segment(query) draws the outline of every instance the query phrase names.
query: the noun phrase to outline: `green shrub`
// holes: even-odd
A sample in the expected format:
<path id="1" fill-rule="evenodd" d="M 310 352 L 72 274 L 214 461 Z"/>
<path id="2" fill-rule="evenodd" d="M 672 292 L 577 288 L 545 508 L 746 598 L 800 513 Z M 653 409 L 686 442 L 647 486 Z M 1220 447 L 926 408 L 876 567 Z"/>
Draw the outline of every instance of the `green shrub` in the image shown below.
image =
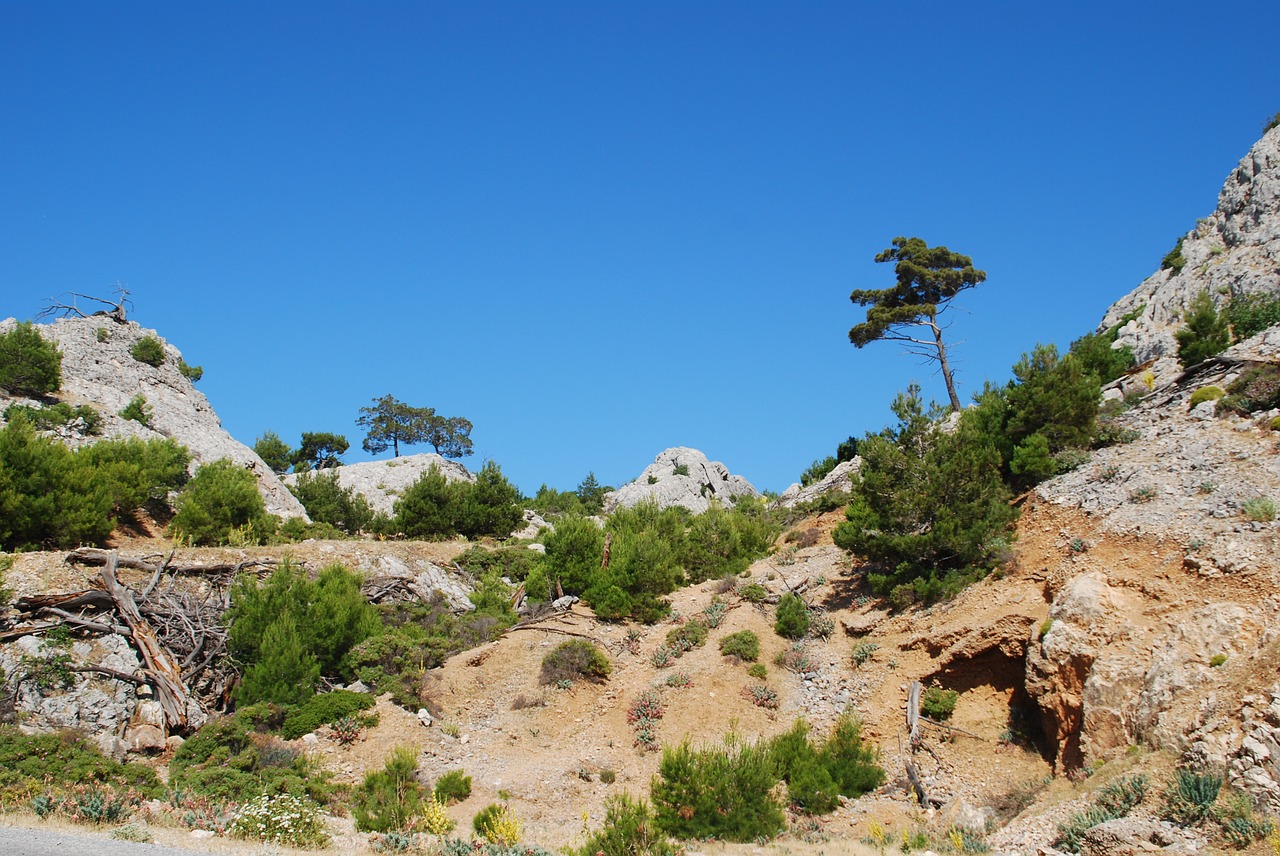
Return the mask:
<path id="1" fill-rule="evenodd" d="M 334 723 L 343 718 L 374 707 L 375 699 L 369 694 L 339 689 L 313 696 L 287 714 L 280 728 L 280 734 L 284 739 L 293 740 L 315 731 L 322 726 Z"/>
<path id="2" fill-rule="evenodd" d="M 246 802 L 262 794 L 288 794 L 326 804 L 336 791 L 329 781 L 331 777 L 320 764 L 311 762 L 305 754 L 287 746 L 268 732 L 282 724 L 286 711 L 276 706 L 257 705 L 240 709 L 235 715 L 215 718 L 190 737 L 175 753 L 170 765 L 170 786 L 177 791 L 192 791 L 216 801 Z"/>
<path id="3" fill-rule="evenodd" d="M 1184 269 L 1186 262 L 1182 252 L 1184 238 L 1179 238 L 1174 247 L 1162 260 L 1161 265 L 1161 269 L 1166 269 L 1173 270 L 1175 274 L 1179 273 Z"/>
<path id="4" fill-rule="evenodd" d="M 778 779 L 769 749 L 766 745 L 739 743 L 721 748 L 693 749 L 687 742 L 664 750 L 658 774 L 651 783 L 651 796 L 657 828 L 678 839 L 704 839 L 712 837 L 727 841 L 748 842 L 772 838 L 785 829 L 783 809 L 773 798 L 771 792 Z"/>
<path id="5" fill-rule="evenodd" d="M 180 359 L 178 367 L 181 375 L 195 383 L 199 382 L 203 376 L 203 370 L 202 366 L 192 366 Z"/>
<path id="6" fill-rule="evenodd" d="M 606 814 L 602 828 L 590 834 L 582 846 L 573 851 L 573 856 L 672 856 L 679 852 L 659 830 L 652 809 L 647 801 L 633 798 L 627 793 L 609 795 L 605 803 Z"/>
<path id="7" fill-rule="evenodd" d="M 1083 811 L 1075 814 L 1059 825 L 1057 838 L 1054 844 L 1070 852 L 1079 852 L 1085 834 L 1095 826 L 1108 821 L 1127 816 L 1142 800 L 1147 792 L 1148 782 L 1144 775 L 1139 774 L 1128 778 L 1114 781 L 1100 789 L 1095 796 L 1095 803 Z"/>
<path id="8" fill-rule="evenodd" d="M 759 640 L 757 634 L 749 630 L 744 630 L 726 636 L 720 640 L 719 647 L 722 654 L 726 656 L 736 657 L 743 661 L 754 662 L 759 659 Z"/>
<path id="9" fill-rule="evenodd" d="M 1196 365 L 1226 349 L 1230 342 L 1227 318 L 1218 312 L 1207 290 L 1202 290 L 1192 301 L 1185 315 L 1186 327 L 1175 332 L 1180 362 L 1186 367 Z"/>
<path id="10" fill-rule="evenodd" d="M 1175 777 L 1166 790 L 1164 796 L 1165 805 L 1162 815 L 1167 819 L 1184 826 L 1197 826 L 1213 816 L 1213 808 L 1222 787 L 1222 777 L 1211 773 L 1198 773 L 1186 768 L 1181 768 L 1176 771 Z"/>
<path id="11" fill-rule="evenodd" d="M 358 830 L 375 832 L 408 831 L 423 811 L 424 789 L 416 777 L 418 765 L 416 752 L 408 747 L 396 747 L 388 758 L 383 769 L 367 774 L 362 784 L 352 795 L 352 813 Z"/>
<path id="12" fill-rule="evenodd" d="M 692 619 L 669 631 L 666 636 L 666 646 L 677 652 L 677 655 L 690 651 L 704 644 L 708 635 L 708 630 L 705 624 L 696 619 Z"/>
<path id="13" fill-rule="evenodd" d="M 129 514 L 148 500 L 161 498 L 186 479 L 187 450 L 170 440 L 108 440 L 72 451 L 61 443 L 36 433 L 24 413 L 15 413 L 12 421 L 0 430 L 0 537 L 0 548 L 51 548 L 103 543 L 115 526 L 118 517 Z"/>
<path id="14" fill-rule="evenodd" d="M 1245 340 L 1280 322 L 1280 295 L 1263 292 L 1256 292 L 1249 294 L 1234 296 L 1226 308 L 1226 313 L 1235 341 Z"/>
<path id="15" fill-rule="evenodd" d="M 875 643 L 865 641 L 857 644 L 854 648 L 852 654 L 852 660 L 855 668 L 862 666 L 869 661 L 879 647 L 879 645 Z"/>
<path id="16" fill-rule="evenodd" d="M 1192 395 L 1189 402 L 1189 407 L 1193 408 L 1200 403 L 1207 401 L 1215 401 L 1225 396 L 1225 392 L 1221 387 L 1211 385 L 1199 388 Z"/>
<path id="17" fill-rule="evenodd" d="M 1267 363 L 1251 365 L 1234 381 L 1227 388 L 1228 395 L 1220 401 L 1219 408 L 1245 415 L 1259 411 L 1272 409 L 1280 405 L 1280 366 Z"/>
<path id="18" fill-rule="evenodd" d="M 937 686 L 930 686 L 924 690 L 921 696 L 921 712 L 926 716 L 937 721 L 944 721 L 952 715 L 958 698 L 958 692 Z"/>
<path id="19" fill-rule="evenodd" d="M 762 680 L 766 678 L 768 673 L 767 667 L 761 663 L 755 663 L 748 668 L 747 673 L 751 677 Z"/>
<path id="20" fill-rule="evenodd" d="M 762 585 L 753 582 L 739 588 L 737 594 L 743 600 L 754 603 L 762 603 L 767 596 L 768 592 Z"/>
<path id="21" fill-rule="evenodd" d="M 741 573 L 747 569 L 753 560 L 766 554 L 779 532 L 779 527 L 763 509 L 758 509 L 746 502 L 741 502 L 732 509 L 726 509 L 715 502 L 703 513 L 693 518 L 683 536 L 677 557 L 690 584 Z"/>
<path id="22" fill-rule="evenodd" d="M 809 630 L 810 619 L 805 602 L 791 591 L 782 596 L 778 604 L 775 625 L 776 632 L 784 638 L 795 639 L 803 638 Z"/>
<path id="23" fill-rule="evenodd" d="M 0 387 L 17 396 L 35 397 L 58 391 L 61 387 L 61 369 L 62 355 L 55 344 L 45 340 L 30 322 L 21 322 L 12 330 L 6 333 L 0 333 Z"/>
<path id="24" fill-rule="evenodd" d="M 1228 658 L 1226 654 L 1219 653 L 1211 656 L 1209 662 L 1209 666 L 1216 668 L 1225 664 Z"/>
<path id="25" fill-rule="evenodd" d="M 133 358 L 138 361 L 157 368 L 164 362 L 165 356 L 163 345 L 158 339 L 153 336 L 148 335 L 136 341 L 130 348 L 130 353 Z"/>
<path id="26" fill-rule="evenodd" d="M 64 401 L 45 406 L 34 406 L 23 405 L 15 403 L 10 404 L 5 410 L 3 416 L 6 422 L 11 421 L 19 414 L 25 416 L 32 426 L 38 430 L 45 431 L 68 425 L 79 419 L 84 435 L 94 435 L 100 432 L 102 420 L 100 413 L 92 407 L 87 405 L 72 406 Z"/>
<path id="27" fill-rule="evenodd" d="M 673 468 L 673 475 L 678 476 L 688 476 L 690 471 L 687 465 L 677 463 Z"/>
<path id="28" fill-rule="evenodd" d="M 154 414 L 153 410 L 143 395 L 139 394 L 133 397 L 124 408 L 119 411 L 118 415 L 124 419 L 134 421 L 148 428 L 152 427 L 152 421 Z"/>
<path id="29" fill-rule="evenodd" d="M 839 463 L 835 456 L 831 455 L 824 458 L 817 459 L 801 473 L 800 482 L 803 488 L 819 482 L 834 470 Z"/>
<path id="30" fill-rule="evenodd" d="M 434 466 L 407 489 L 395 504 L 397 527 L 408 537 L 430 540 L 446 539 L 459 534 L 472 539 L 489 536 L 506 539 L 521 521 L 523 513 L 519 503 L 519 491 L 503 476 L 497 464 L 489 462 L 476 475 L 475 484 L 464 481 L 448 482 L 444 475 Z"/>
<path id="31" fill-rule="evenodd" d="M 595 645 L 585 640 L 574 639 L 562 643 L 545 656 L 542 662 L 540 680 L 541 685 L 553 685 L 562 680 L 603 682 L 611 672 L 611 665 L 606 655 Z"/>
<path id="32" fill-rule="evenodd" d="M 373 520 L 374 512 L 367 500 L 352 488 L 344 488 L 340 485 L 337 472 L 332 471 L 323 471 L 316 473 L 304 473 L 299 475 L 295 483 L 288 486 L 289 490 L 300 502 L 313 522 L 328 524 L 350 535 L 354 535 L 367 529 Z"/>
<path id="33" fill-rule="evenodd" d="M 510 579 L 517 582 L 525 580 L 539 559 L 538 553 L 524 546 L 504 547 L 493 549 L 479 545 L 474 545 L 455 558 L 454 562 L 474 578 L 493 575 Z"/>
<path id="34" fill-rule="evenodd" d="M 234 529 L 249 533 L 260 542 L 274 532 L 275 520 L 265 512 L 265 504 L 258 490 L 257 480 L 250 471 L 226 458 L 201 466 L 177 499 L 177 511 L 171 523 L 171 530 L 180 539 L 195 545 L 226 544 Z"/>
<path id="35" fill-rule="evenodd" d="M 241 577 L 231 589 L 231 608 L 225 616 L 229 626 L 228 649 L 247 669 L 236 698 L 244 705 L 260 701 L 300 703 L 310 698 L 320 674 L 335 678 L 343 674 L 343 660 L 353 648 L 382 629 L 377 614 L 360 593 L 360 578 L 337 564 L 324 567 L 313 582 L 287 561 L 261 586 L 251 577 Z M 340 704 L 339 698 L 323 704 Z"/>
<path id="36" fill-rule="evenodd" d="M 158 797 L 164 792 L 163 786 L 151 768 L 135 763 L 123 764 L 106 757 L 83 737 L 72 732 L 24 735 L 15 725 L 0 725 L 0 795 L 4 795 L 6 803 L 15 798 L 25 799 L 48 788 L 51 772 L 56 770 L 56 780 L 59 788 L 68 788 L 78 785 L 98 785 L 121 789 L 135 789 L 146 797 Z"/>
<path id="37" fill-rule="evenodd" d="M 520 824 L 513 811 L 505 804 L 496 803 L 487 806 L 475 815 L 472 823 L 474 832 L 491 844 L 512 847 L 518 842 L 520 833 Z"/>
<path id="38" fill-rule="evenodd" d="M 1276 519 L 1276 506 L 1274 501 L 1266 497 L 1256 497 L 1245 501 L 1240 508 L 1246 519 L 1257 522 L 1269 522 Z"/>
<path id="39" fill-rule="evenodd" d="M 436 781 L 433 792 L 436 799 L 443 804 L 449 804 L 464 801 L 472 794 L 472 778 L 462 770 L 451 770 L 441 775 Z"/>

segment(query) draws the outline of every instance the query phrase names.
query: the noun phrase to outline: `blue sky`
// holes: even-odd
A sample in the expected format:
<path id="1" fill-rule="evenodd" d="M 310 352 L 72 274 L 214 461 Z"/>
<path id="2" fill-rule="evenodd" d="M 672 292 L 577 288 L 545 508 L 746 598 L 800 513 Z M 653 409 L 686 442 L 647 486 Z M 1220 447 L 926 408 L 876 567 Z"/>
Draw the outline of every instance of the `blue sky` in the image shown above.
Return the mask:
<path id="1" fill-rule="evenodd" d="M 134 293 L 136 321 L 156 329 L 206 372 L 200 384 L 231 433 L 247 443 L 268 429 L 294 444 L 303 430 L 345 432 L 361 461 L 357 408 L 384 394 L 474 421 L 475 465 L 490 457 L 527 493 L 544 482 L 569 490 L 591 469 L 606 484 L 629 481 L 666 446 L 694 445 L 762 488 L 781 490 L 846 436 L 883 426 L 893 394 L 915 379 L 942 400 L 942 380 L 889 342 L 854 349 L 846 331 L 862 317 L 848 292 L 890 284 L 893 272 L 872 259 L 895 235 L 915 235 L 970 255 L 989 279 L 957 300 L 951 338 L 962 397 L 1008 375 L 1012 363 L 1039 340 L 1064 346 L 1096 325 L 1108 305 L 1150 274 L 1177 238 L 1213 209 L 1221 183 L 1280 106 L 1280 3 L 913 3 L 616 2 L 460 3 L 50 3 L 0 2 L 0 316 L 33 317 L 48 296 L 71 290 L 103 294 L 120 281 Z"/>

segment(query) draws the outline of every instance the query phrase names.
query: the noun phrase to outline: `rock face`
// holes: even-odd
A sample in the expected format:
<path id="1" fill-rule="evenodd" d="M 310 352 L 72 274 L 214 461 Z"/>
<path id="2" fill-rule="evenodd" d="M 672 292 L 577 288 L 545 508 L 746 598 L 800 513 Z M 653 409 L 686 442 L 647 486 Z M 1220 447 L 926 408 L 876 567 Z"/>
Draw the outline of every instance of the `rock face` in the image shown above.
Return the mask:
<path id="1" fill-rule="evenodd" d="M 1180 271 L 1162 268 L 1110 308 L 1098 330 L 1104 330 L 1120 322 L 1123 316 L 1141 309 L 1140 314 L 1121 329 L 1116 343 L 1131 347 L 1139 363 L 1177 354 L 1173 332 L 1183 325 L 1182 316 L 1188 304 L 1202 291 L 1206 289 L 1219 308 L 1232 297 L 1248 293 L 1280 291 L 1280 128 L 1273 128 L 1258 141 L 1229 176 L 1220 193 L 1216 211 L 1183 238 L 1181 253 L 1186 262 Z M 1158 378 L 1170 370 L 1162 365 L 1155 372 Z"/>
<path id="2" fill-rule="evenodd" d="M 681 506 L 697 514 L 707 511 L 713 499 L 727 506 L 732 506 L 737 498 L 743 496 L 759 497 L 760 493 L 743 477 L 731 474 L 724 464 L 710 461 L 701 451 L 685 447 L 674 447 L 664 451 L 633 481 L 605 495 L 604 508 L 606 512 L 632 507 L 643 501 L 654 501 L 662 508 Z"/>
<path id="3" fill-rule="evenodd" d="M 400 457 L 389 460 L 365 462 L 342 466 L 330 471 L 336 473 L 340 487 L 351 489 L 365 498 L 376 512 L 392 514 L 395 502 L 410 486 L 435 465 L 449 482 L 460 481 L 474 482 L 476 478 L 462 464 L 448 460 L 437 454 L 428 453 Z M 296 484 L 297 474 L 287 474 L 281 478 L 285 484 Z"/>
<path id="4" fill-rule="evenodd" d="M 852 460 L 840 462 L 832 471 L 819 481 L 804 487 L 797 483 L 788 487 L 774 504 L 775 507 L 791 508 L 814 500 L 829 493 L 838 492 L 848 492 L 852 490 L 853 480 L 860 470 L 862 459 L 855 456 Z"/>
<path id="5" fill-rule="evenodd" d="M 61 397 L 71 405 L 90 405 L 103 416 L 101 437 L 171 438 L 190 449 L 193 468 L 225 457 L 247 468 L 255 474 L 268 511 L 279 516 L 307 518 L 303 507 L 255 453 L 227 433 L 205 396 L 178 370 L 182 354 L 153 331 L 132 322 L 120 324 L 101 317 L 63 319 L 37 327 L 44 337 L 57 343 L 63 355 Z M 164 346 L 164 360 L 157 368 L 134 359 L 129 352 L 135 343 L 147 336 L 154 336 Z M 117 415 L 136 395 L 142 395 L 153 412 L 150 428 Z M 62 437 L 70 446 L 87 445 L 101 438 L 69 432 Z M 0 333 L 13 328 L 14 318 L 0 322 Z"/>

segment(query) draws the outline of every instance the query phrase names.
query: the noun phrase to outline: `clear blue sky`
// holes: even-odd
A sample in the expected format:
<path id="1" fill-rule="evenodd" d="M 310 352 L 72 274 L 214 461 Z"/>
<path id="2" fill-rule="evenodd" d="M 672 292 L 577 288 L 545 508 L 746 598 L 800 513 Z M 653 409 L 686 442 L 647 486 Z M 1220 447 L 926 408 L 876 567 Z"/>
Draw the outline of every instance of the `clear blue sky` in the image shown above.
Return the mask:
<path id="1" fill-rule="evenodd" d="M 364 459 L 356 409 L 384 394 L 474 421 L 475 465 L 490 457 L 527 493 L 543 482 L 570 489 L 591 469 L 606 484 L 629 481 L 666 446 L 694 445 L 762 488 L 782 489 L 845 437 L 884 425 L 891 396 L 914 379 L 943 399 L 941 379 L 887 342 L 855 350 L 846 333 L 862 317 L 847 293 L 890 284 L 892 271 L 872 259 L 896 235 L 914 235 L 971 255 L 989 280 L 960 298 L 951 334 L 962 397 L 1008 375 L 1010 364 L 1039 340 L 1066 346 L 1154 269 L 1178 236 L 1212 211 L 1222 181 L 1280 106 L 1280 3 L 917 3 L 910 4 L 745 2 L 161 3 L 0 1 L 0 316 L 33 317 L 47 297 L 68 290 L 105 293 L 119 280 L 134 292 L 135 316 L 207 370 L 200 385 L 233 435 L 248 443 L 269 428 L 293 444 L 304 429 L 344 432 L 352 442 L 348 463 Z"/>

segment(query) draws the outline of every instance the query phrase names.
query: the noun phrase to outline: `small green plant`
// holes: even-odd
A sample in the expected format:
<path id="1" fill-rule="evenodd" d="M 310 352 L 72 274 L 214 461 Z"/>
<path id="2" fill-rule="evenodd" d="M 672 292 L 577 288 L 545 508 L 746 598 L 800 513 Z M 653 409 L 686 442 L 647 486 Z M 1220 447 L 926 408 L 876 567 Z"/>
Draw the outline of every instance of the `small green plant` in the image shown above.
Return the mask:
<path id="1" fill-rule="evenodd" d="M 712 602 L 704 609 L 699 618 L 702 624 L 709 629 L 717 629 L 723 621 L 724 617 L 728 610 L 728 604 L 718 597 L 713 597 Z"/>
<path id="2" fill-rule="evenodd" d="M 629 793 L 610 795 L 605 804 L 606 814 L 602 828 L 590 834 L 581 848 L 572 851 L 572 856 L 672 856 L 678 852 L 659 830 L 648 801 L 633 798 Z M 604 782 L 604 772 L 600 778 Z"/>
<path id="3" fill-rule="evenodd" d="M 724 637 L 719 641 L 719 649 L 724 656 L 735 657 L 742 661 L 751 662 L 757 661 L 759 657 L 759 637 L 751 630 L 742 630 Z"/>
<path id="4" fill-rule="evenodd" d="M 1189 407 L 1193 408 L 1199 404 L 1206 401 L 1216 401 L 1222 398 L 1226 395 L 1225 391 L 1220 387 L 1211 385 L 1199 388 L 1191 396 L 1189 402 Z"/>
<path id="5" fill-rule="evenodd" d="M 1146 503 L 1154 500 L 1157 495 L 1156 489 L 1152 486 L 1143 486 L 1130 490 L 1128 497 L 1129 501 L 1133 503 Z"/>
<path id="6" fill-rule="evenodd" d="M 1085 833 L 1099 824 L 1126 816 L 1144 799 L 1148 789 L 1148 779 L 1143 775 L 1139 774 L 1114 781 L 1103 787 L 1096 793 L 1093 805 L 1071 817 L 1059 826 L 1056 845 L 1070 852 L 1079 852 Z"/>
<path id="7" fill-rule="evenodd" d="M 1197 826 L 1213 816 L 1213 808 L 1222 786 L 1222 777 L 1211 773 L 1198 773 L 1186 768 L 1179 768 L 1176 772 L 1175 777 L 1165 791 L 1163 817 L 1183 826 Z"/>
<path id="8" fill-rule="evenodd" d="M 668 687 L 675 689 L 684 689 L 693 687 L 694 683 L 690 675 L 685 672 L 674 672 L 667 677 L 664 683 Z"/>
<path id="9" fill-rule="evenodd" d="M 926 716 L 936 721 L 944 721 L 952 715 L 959 695 L 956 690 L 945 689 L 938 686 L 931 686 L 926 688 L 921 696 L 921 712 Z"/>
<path id="10" fill-rule="evenodd" d="M 360 718 L 352 716 L 342 716 L 330 724 L 329 737 L 342 746 L 351 746 L 360 740 L 364 727 Z"/>
<path id="11" fill-rule="evenodd" d="M 457 739 L 461 736 L 461 728 L 458 723 L 450 721 L 441 723 L 441 732 L 450 738 Z M 570 680 L 570 687 L 572 683 Z"/>
<path id="12" fill-rule="evenodd" d="M 131 356 L 138 361 L 157 368 L 164 362 L 165 356 L 163 345 L 158 339 L 149 335 L 137 340 L 130 349 Z"/>
<path id="13" fill-rule="evenodd" d="M 860 667 L 869 661 L 880 646 L 876 643 L 865 641 L 859 643 L 853 648 L 852 659 L 855 668 Z"/>
<path id="14" fill-rule="evenodd" d="M 612 784 L 616 781 L 617 777 L 616 771 L 607 768 L 600 771 L 599 776 L 600 782 L 607 785 Z"/>
<path id="15" fill-rule="evenodd" d="M 1276 505 L 1272 499 L 1265 497 L 1260 497 L 1247 500 L 1241 505 L 1241 511 L 1248 520 L 1256 522 L 1269 522 L 1276 519 Z"/>
<path id="16" fill-rule="evenodd" d="M 737 592 L 738 595 L 742 600 L 754 603 L 760 603 L 764 601 L 768 593 L 766 589 L 758 583 L 753 582 L 740 587 Z"/>
<path id="17" fill-rule="evenodd" d="M 776 691 L 766 685 L 751 684 L 743 687 L 741 691 L 742 696 L 753 705 L 775 711 L 779 706 L 779 699 Z"/>
<path id="18" fill-rule="evenodd" d="M 817 665 L 813 659 L 806 645 L 802 642 L 796 642 L 775 656 L 774 663 L 788 671 L 798 674 L 803 674 L 817 670 Z"/>
<path id="19" fill-rule="evenodd" d="M 651 664 L 656 668 L 664 668 L 673 664 L 678 656 L 678 652 L 674 649 L 666 645 L 662 645 L 657 648 L 651 657 Z"/>
<path id="20" fill-rule="evenodd" d="M 673 468 L 673 475 L 678 476 L 688 476 L 690 471 L 688 465 L 684 464 L 676 464 Z"/>
<path id="21" fill-rule="evenodd" d="M 1216 668 L 1225 664 L 1228 658 L 1226 654 L 1222 653 L 1218 653 L 1210 657 L 1209 662 L 1210 667 Z"/>
<path id="22" fill-rule="evenodd" d="M 471 795 L 472 789 L 472 778 L 459 769 L 446 772 L 437 779 L 433 791 L 435 798 L 440 802 L 446 805 L 463 801 Z"/>
<path id="23" fill-rule="evenodd" d="M 1079 554 L 1087 552 L 1088 548 L 1088 544 L 1084 539 L 1077 537 L 1071 539 L 1068 546 L 1071 552 L 1074 553 Z"/>
<path id="24" fill-rule="evenodd" d="M 102 327 L 95 329 L 95 337 L 97 342 L 104 343 L 108 341 L 110 337 L 110 334 L 107 328 Z"/>
<path id="25" fill-rule="evenodd" d="M 1043 639 L 1050 631 L 1054 623 L 1054 619 L 1052 617 L 1048 617 L 1040 624 L 1039 631 L 1039 637 Z"/>
<path id="26" fill-rule="evenodd" d="M 1185 266 L 1186 262 L 1182 252 L 1184 238 L 1179 238 L 1174 247 L 1162 260 L 1161 264 L 1161 268 L 1171 270 L 1176 274 L 1181 272 Z"/>
<path id="27" fill-rule="evenodd" d="M 768 671 L 766 666 L 762 663 L 753 663 L 747 670 L 747 674 L 751 677 L 761 680 L 767 678 Z"/>
<path id="28" fill-rule="evenodd" d="M 376 832 L 409 832 L 424 812 L 424 789 L 416 777 L 418 765 L 416 752 L 408 747 L 396 747 L 387 759 L 384 769 L 367 774 L 361 786 L 352 793 L 352 813 L 358 830 Z"/>
<path id="29" fill-rule="evenodd" d="M 828 641 L 835 629 L 835 621 L 824 613 L 811 613 L 810 620 L 810 625 L 808 635 L 812 637 Z"/>
<path id="30" fill-rule="evenodd" d="M 127 420 L 132 420 L 148 428 L 152 427 L 153 410 L 141 393 L 134 396 L 124 408 L 120 410 L 118 415 Z"/>
<path id="31" fill-rule="evenodd" d="M 203 374 L 203 370 L 202 366 L 192 366 L 188 364 L 183 360 L 179 360 L 178 369 L 182 376 L 190 380 L 194 383 L 199 382 L 202 378 Z"/>
<path id="32" fill-rule="evenodd" d="M 540 680 L 541 685 L 558 685 L 560 681 L 570 681 L 585 680 L 595 682 L 604 682 L 612 670 L 608 657 L 596 646 L 587 640 L 573 639 L 562 643 L 545 656 L 542 662 Z"/>
<path id="33" fill-rule="evenodd" d="M 633 725 L 645 720 L 652 721 L 660 720 L 665 714 L 666 709 L 659 691 L 651 688 L 642 692 L 633 701 L 627 710 L 627 722 Z"/>
<path id="34" fill-rule="evenodd" d="M 692 619 L 669 631 L 666 637 L 666 646 L 677 652 L 677 656 L 701 646 L 706 641 L 708 634 L 708 628 L 703 622 L 697 619 Z"/>
<path id="35" fill-rule="evenodd" d="M 1099 468 L 1097 475 L 1098 481 L 1109 482 L 1115 480 L 1118 476 L 1120 472 L 1120 466 L 1111 464 Z"/>
<path id="36" fill-rule="evenodd" d="M 486 807 L 473 817 L 473 828 L 476 833 L 490 843 L 510 847 L 518 842 L 520 834 L 520 824 L 514 812 L 505 804 L 495 803 Z"/>

